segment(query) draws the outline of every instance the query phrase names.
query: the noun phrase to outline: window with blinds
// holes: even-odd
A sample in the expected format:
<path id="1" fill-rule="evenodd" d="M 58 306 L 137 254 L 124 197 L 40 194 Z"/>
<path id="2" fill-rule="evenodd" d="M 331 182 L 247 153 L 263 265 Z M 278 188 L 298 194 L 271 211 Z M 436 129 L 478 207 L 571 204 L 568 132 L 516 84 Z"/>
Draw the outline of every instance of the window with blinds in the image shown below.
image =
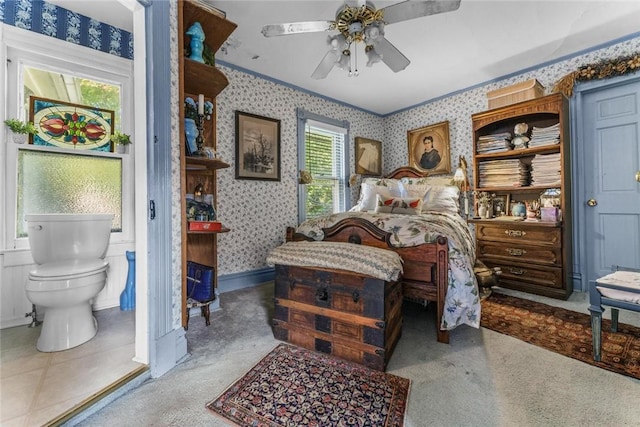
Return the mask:
<path id="1" fill-rule="evenodd" d="M 301 168 L 309 172 L 314 180 L 309 184 L 301 185 L 301 204 L 300 221 L 304 220 L 343 211 L 347 209 L 347 183 L 348 179 L 347 162 L 348 157 L 346 147 L 348 129 L 331 123 L 317 120 L 305 119 L 304 124 L 303 142 L 300 155 L 302 161 L 299 161 Z"/>

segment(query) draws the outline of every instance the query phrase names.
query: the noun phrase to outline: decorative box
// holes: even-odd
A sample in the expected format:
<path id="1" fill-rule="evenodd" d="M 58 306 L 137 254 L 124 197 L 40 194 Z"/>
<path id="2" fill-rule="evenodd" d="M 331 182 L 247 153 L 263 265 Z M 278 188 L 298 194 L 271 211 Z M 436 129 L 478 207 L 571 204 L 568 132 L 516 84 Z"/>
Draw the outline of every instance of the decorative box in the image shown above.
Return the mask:
<path id="1" fill-rule="evenodd" d="M 215 271 L 213 267 L 201 264 L 191 261 L 187 261 L 187 297 L 200 302 L 205 302 L 215 299 L 214 278 Z"/>
<path id="2" fill-rule="evenodd" d="M 544 96 L 544 88 L 536 79 L 532 79 L 503 88 L 487 92 L 488 104 L 489 109 L 496 108 Z"/>
<path id="3" fill-rule="evenodd" d="M 188 227 L 189 231 L 220 231 L 222 227 L 221 222 L 215 221 L 188 221 Z"/>
<path id="4" fill-rule="evenodd" d="M 540 207 L 541 216 L 541 220 L 544 221 L 555 222 L 559 220 L 558 208 L 554 207 L 542 207 L 541 209 Z"/>

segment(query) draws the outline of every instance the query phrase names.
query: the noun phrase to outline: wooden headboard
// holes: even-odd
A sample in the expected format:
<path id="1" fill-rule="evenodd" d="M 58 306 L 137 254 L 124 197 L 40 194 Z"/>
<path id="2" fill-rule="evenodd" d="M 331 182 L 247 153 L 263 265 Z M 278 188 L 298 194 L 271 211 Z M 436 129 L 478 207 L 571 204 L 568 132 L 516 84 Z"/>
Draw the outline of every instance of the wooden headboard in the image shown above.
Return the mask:
<path id="1" fill-rule="evenodd" d="M 405 177 L 416 178 L 423 178 L 428 176 L 428 173 L 420 171 L 418 169 L 408 166 L 404 166 L 394 170 L 390 173 L 384 176 L 384 178 L 397 179 Z"/>

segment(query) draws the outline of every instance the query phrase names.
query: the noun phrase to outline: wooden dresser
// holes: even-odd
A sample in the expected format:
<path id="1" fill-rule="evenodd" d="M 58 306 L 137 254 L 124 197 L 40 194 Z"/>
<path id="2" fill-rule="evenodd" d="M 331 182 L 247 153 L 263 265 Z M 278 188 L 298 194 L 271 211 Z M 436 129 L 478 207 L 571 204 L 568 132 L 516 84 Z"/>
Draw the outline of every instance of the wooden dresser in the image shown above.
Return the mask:
<path id="1" fill-rule="evenodd" d="M 568 101 L 561 93 L 550 95 L 472 115 L 474 142 L 474 160 L 473 165 L 475 190 L 493 195 L 495 199 L 506 200 L 506 206 L 487 218 L 469 220 L 475 225 L 477 257 L 489 267 L 499 267 L 503 270 L 498 280 L 500 286 L 551 297 L 565 299 L 572 293 L 572 254 L 571 187 Z M 524 222 L 498 216 L 504 212 L 511 215 L 511 204 L 542 202 L 543 194 L 551 190 L 558 194 L 556 206 L 562 216 L 542 221 L 540 216 Z M 524 147 L 510 148 L 508 143 L 515 138 L 515 126 L 524 123 L 529 129 L 526 136 L 532 140 L 537 130 L 554 130 L 555 139 L 548 138 L 539 144 L 529 142 Z M 490 150 L 480 149 L 485 138 L 505 138 L 506 144 Z M 504 166 L 504 164 L 519 165 L 517 172 Z M 553 159 L 551 167 L 547 166 L 548 159 Z M 533 175 L 536 168 L 543 173 Z M 494 176 L 504 176 L 499 181 Z"/>

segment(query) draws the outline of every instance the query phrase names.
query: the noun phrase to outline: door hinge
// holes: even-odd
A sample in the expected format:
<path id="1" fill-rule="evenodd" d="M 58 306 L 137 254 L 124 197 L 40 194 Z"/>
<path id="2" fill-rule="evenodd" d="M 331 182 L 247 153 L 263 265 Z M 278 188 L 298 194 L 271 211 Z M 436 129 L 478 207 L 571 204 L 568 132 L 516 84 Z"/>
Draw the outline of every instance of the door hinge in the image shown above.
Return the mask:
<path id="1" fill-rule="evenodd" d="M 149 214 L 150 220 L 154 220 L 156 216 L 155 204 L 154 200 L 150 200 L 149 205 Z"/>

